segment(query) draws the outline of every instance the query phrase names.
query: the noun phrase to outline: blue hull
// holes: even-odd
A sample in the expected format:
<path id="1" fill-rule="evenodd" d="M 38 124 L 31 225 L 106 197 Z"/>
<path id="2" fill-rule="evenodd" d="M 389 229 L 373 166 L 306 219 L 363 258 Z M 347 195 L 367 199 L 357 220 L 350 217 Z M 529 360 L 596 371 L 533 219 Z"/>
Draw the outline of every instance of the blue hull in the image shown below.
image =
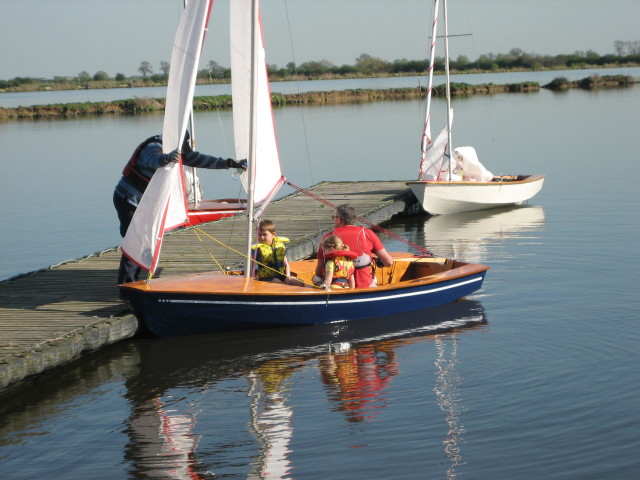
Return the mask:
<path id="1" fill-rule="evenodd" d="M 138 317 L 152 334 L 166 337 L 260 328 L 289 326 L 326 324 L 394 315 L 422 310 L 452 302 L 468 295 L 481 288 L 486 271 L 442 282 L 409 286 L 398 289 L 385 289 L 357 290 L 348 293 L 332 294 L 262 296 L 258 295 L 202 294 L 184 293 L 144 292 L 126 289 L 122 292 L 131 303 Z"/>

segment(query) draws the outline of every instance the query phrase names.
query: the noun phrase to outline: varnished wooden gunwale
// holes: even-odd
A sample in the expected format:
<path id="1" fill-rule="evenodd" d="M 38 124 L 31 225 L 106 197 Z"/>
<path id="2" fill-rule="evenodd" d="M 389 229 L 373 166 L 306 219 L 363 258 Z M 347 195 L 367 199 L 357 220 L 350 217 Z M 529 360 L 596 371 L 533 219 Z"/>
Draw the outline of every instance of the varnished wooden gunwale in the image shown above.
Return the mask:
<path id="1" fill-rule="evenodd" d="M 142 281 L 128 284 L 120 288 L 137 290 L 152 293 L 169 293 L 189 295 L 208 295 L 251 296 L 317 296 L 353 294 L 354 290 L 342 289 L 327 291 L 318 288 L 287 285 L 273 282 L 266 282 L 253 280 L 240 275 L 226 275 L 220 272 L 212 272 L 190 275 L 162 278 L 148 282 Z M 357 289 L 358 294 L 370 291 L 396 290 L 452 280 L 469 275 L 486 271 L 489 267 L 483 265 L 469 264 L 461 262 L 455 262 L 453 268 L 441 272 L 396 283 L 381 283 L 377 288 L 367 288 Z M 315 260 L 291 262 L 291 271 L 298 274 L 299 278 L 310 279 L 315 266 Z M 409 256 L 405 253 L 399 252 L 393 254 L 395 262 L 404 262 L 427 263 L 431 259 Z M 379 268 L 378 275 L 381 279 L 390 274 L 393 267 Z"/>

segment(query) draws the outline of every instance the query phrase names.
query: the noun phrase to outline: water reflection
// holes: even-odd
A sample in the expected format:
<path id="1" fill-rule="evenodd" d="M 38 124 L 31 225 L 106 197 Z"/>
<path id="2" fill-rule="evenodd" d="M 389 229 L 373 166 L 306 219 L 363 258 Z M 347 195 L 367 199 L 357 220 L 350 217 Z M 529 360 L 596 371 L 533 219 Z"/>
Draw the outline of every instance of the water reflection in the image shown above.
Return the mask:
<path id="1" fill-rule="evenodd" d="M 467 261 L 480 263 L 489 261 L 490 257 L 489 250 L 491 245 L 500 244 L 511 238 L 524 238 L 524 236 L 542 229 L 545 219 L 544 210 L 538 206 L 516 206 L 492 210 L 433 216 L 424 223 L 424 233 L 425 239 L 431 249 L 440 255 L 463 259 Z"/>
<path id="2" fill-rule="evenodd" d="M 457 339 L 455 335 L 448 337 L 436 335 L 435 340 L 436 349 L 435 372 L 436 380 L 434 388 L 438 403 L 445 415 L 445 421 L 448 426 L 447 435 L 443 441 L 444 451 L 450 462 L 447 472 L 447 479 L 452 479 L 456 477 L 455 468 L 461 463 L 462 459 L 460 446 L 461 436 L 465 431 L 460 419 L 460 415 L 464 408 L 458 393 L 458 388 L 462 381 L 457 371 L 458 360 L 457 355 Z M 447 354 L 447 347 L 449 342 L 451 345 Z"/>
<path id="3" fill-rule="evenodd" d="M 335 410 L 342 412 L 347 420 L 351 422 L 361 422 L 372 419 L 383 408 L 387 405 L 387 399 L 382 395 L 391 377 L 399 374 L 399 366 L 397 362 L 393 344 L 386 341 L 382 341 L 374 344 L 353 347 L 349 344 L 342 344 L 330 347 L 330 353 L 321 356 L 319 364 L 322 381 L 326 387 L 329 399 L 337 405 Z"/>
<path id="4" fill-rule="evenodd" d="M 293 410 L 288 401 L 289 390 L 283 386 L 283 382 L 290 377 L 296 368 L 296 364 L 278 360 L 269 360 L 248 375 L 252 385 L 248 396 L 253 398 L 251 405 L 251 424 L 258 439 L 262 445 L 262 449 L 256 459 L 251 462 L 253 468 L 248 478 L 271 479 L 284 479 L 289 477 L 291 463 L 289 459 L 290 449 L 290 442 L 293 435 L 292 419 Z"/>
<path id="5" fill-rule="evenodd" d="M 224 476 L 241 465 L 247 466 L 246 478 L 273 479 L 292 478 L 294 448 L 291 444 L 295 434 L 295 394 L 305 396 L 292 379 L 296 372 L 316 368 L 330 404 L 350 423 L 368 423 L 390 405 L 386 393 L 391 378 L 402 373 L 396 350 L 407 342 L 417 342 L 435 338 L 437 346 L 442 344 L 442 333 L 481 325 L 486 322 L 481 304 L 474 301 L 463 301 L 433 309 L 431 318 L 418 314 L 387 318 L 383 321 L 352 323 L 346 325 L 283 329 L 269 335 L 262 332 L 249 332 L 211 337 L 194 349 L 193 339 L 153 339 L 140 345 L 140 369 L 138 374 L 127 381 L 128 397 L 132 403 L 127 458 L 133 465 L 136 476 L 144 478 L 204 478 L 213 475 Z M 450 352 L 448 368 L 439 363 L 433 385 L 450 429 L 443 449 L 451 460 L 451 472 L 461 459 L 456 439 L 461 429 L 456 421 L 452 386 L 459 384 Z M 208 420 L 205 427 L 198 418 L 217 406 L 205 396 L 229 387 L 230 381 L 238 400 L 235 413 L 228 412 L 224 422 Z M 248 400 L 243 415 L 240 397 L 242 390 Z M 438 361 L 445 362 L 443 349 L 438 347 Z M 231 396 L 225 396 L 224 402 L 232 402 Z M 231 429 L 226 423 L 233 417 Z"/>
<path id="6" fill-rule="evenodd" d="M 195 418 L 186 414 L 179 413 L 168 405 L 165 398 L 159 396 L 134 405 L 127 432 L 131 441 L 126 446 L 125 457 L 133 463 L 134 467 L 135 477 L 158 479 L 162 478 L 183 479 L 198 479 L 205 478 L 196 471 L 195 453 L 198 436 L 194 434 Z"/>
<path id="7" fill-rule="evenodd" d="M 417 314 L 337 325 L 253 331 L 223 335 L 168 339 L 151 338 L 135 340 L 98 354 L 79 366 L 63 368 L 58 375 L 48 376 L 10 397 L 0 408 L 3 421 L 0 427 L 0 448 L 20 449 L 22 459 L 46 447 L 53 459 L 65 455 L 68 445 L 58 445 L 55 426 L 59 418 L 112 418 L 109 429 L 116 432 L 120 421 L 126 438 L 121 450 L 125 460 L 107 456 L 119 449 L 109 445 L 99 463 L 122 465 L 130 478 L 202 479 L 223 477 L 269 479 L 295 478 L 295 467 L 306 464 L 320 451 L 325 455 L 335 451 L 334 436 L 350 435 L 337 429 L 327 430 L 323 423 L 334 414 L 364 429 L 370 422 L 393 421 L 384 415 L 398 394 L 393 392 L 394 380 L 403 374 L 398 350 L 408 345 L 428 341 L 439 345 L 469 329 L 480 328 L 487 322 L 481 303 L 467 300 L 439 307 Z M 459 410 L 452 408 L 455 391 L 448 387 L 459 383 L 455 370 L 440 362 L 432 384 L 450 429 L 443 447 L 453 469 L 460 460 L 460 452 L 453 456 L 460 426 L 451 420 Z M 86 432 L 91 441 L 85 446 L 75 444 L 79 456 L 95 451 L 90 443 L 103 441 L 104 431 Z M 100 404 L 105 389 L 114 391 L 112 397 L 127 402 L 117 406 Z M 454 352 L 445 353 L 438 347 L 437 358 L 454 358 Z M 66 478 L 82 478 L 83 473 L 69 470 Z M 316 432 L 329 438 L 325 444 L 316 441 Z M 371 433 L 384 446 L 390 441 Z"/>
<path id="8" fill-rule="evenodd" d="M 507 240 L 516 238 L 533 240 L 540 236 L 535 232 L 541 232 L 545 222 L 545 214 L 543 208 L 538 206 L 512 206 L 489 210 L 432 216 L 425 219 L 424 223 L 408 220 L 404 226 L 407 236 L 411 241 L 420 245 L 426 245 L 435 255 L 457 258 L 476 263 L 487 263 L 494 258 L 490 251 L 493 246 L 504 244 Z M 398 227 L 402 226 L 400 218 L 393 226 Z"/>

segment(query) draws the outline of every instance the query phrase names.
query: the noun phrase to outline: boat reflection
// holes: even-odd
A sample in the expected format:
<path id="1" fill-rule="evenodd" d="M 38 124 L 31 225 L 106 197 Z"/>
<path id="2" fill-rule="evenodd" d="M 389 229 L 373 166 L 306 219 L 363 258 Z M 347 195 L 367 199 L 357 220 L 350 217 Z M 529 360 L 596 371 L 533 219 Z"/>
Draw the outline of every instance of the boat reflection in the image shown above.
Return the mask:
<path id="1" fill-rule="evenodd" d="M 516 206 L 486 211 L 468 212 L 430 217 L 424 224 L 424 233 L 425 239 L 431 250 L 440 255 L 463 259 L 475 262 L 487 262 L 489 258 L 488 252 L 492 245 L 499 244 L 510 238 L 525 238 L 525 235 L 541 230 L 545 220 L 544 210 L 538 206 Z"/>
<path id="2" fill-rule="evenodd" d="M 538 206 L 512 206 L 489 210 L 442 215 L 426 217 L 421 229 L 415 220 L 405 222 L 406 229 L 405 236 L 414 243 L 421 245 L 425 245 L 436 255 L 462 259 L 466 261 L 491 264 L 489 252 L 492 248 L 502 245 L 509 239 L 534 240 L 537 232 L 543 228 L 545 221 L 544 209 Z M 403 218 L 399 218 L 394 221 L 394 228 L 402 228 Z"/>
<path id="3" fill-rule="evenodd" d="M 125 435 L 123 467 L 130 478 L 158 478 L 190 479 L 244 476 L 248 478 L 275 479 L 293 478 L 294 460 L 302 465 L 310 452 L 295 450 L 305 443 L 305 432 L 316 429 L 328 438 L 334 435 L 326 428 L 306 421 L 298 432 L 305 413 L 304 402 L 317 402 L 325 407 L 320 416 L 340 415 L 349 425 L 357 424 L 364 429 L 369 422 L 385 420 L 384 413 L 392 404 L 393 381 L 403 374 L 398 351 L 411 344 L 434 341 L 437 360 L 432 388 L 436 391 L 437 405 L 444 413 L 443 422 L 448 425 L 443 436 L 443 447 L 453 469 L 460 462 L 461 402 L 454 387 L 461 381 L 455 371 L 455 349 L 443 349 L 457 338 L 488 325 L 482 305 L 478 301 L 465 300 L 435 308 L 419 314 L 343 324 L 241 332 L 209 336 L 136 339 L 97 353 L 88 361 L 63 369 L 58 376 L 47 376 L 11 396 L 0 407 L 3 419 L 0 436 L 6 444 L 24 442 L 23 431 L 47 433 L 45 425 L 57 417 L 74 415 L 73 408 L 91 409 L 88 404 L 105 390 L 123 390 Z M 326 400 L 307 392 L 314 382 Z M 120 413 L 100 411 L 100 415 L 116 415 Z"/>
<path id="4" fill-rule="evenodd" d="M 371 322 L 349 322 L 341 325 L 285 329 L 272 332 L 257 331 L 210 336 L 195 347 L 193 338 L 151 339 L 139 344 L 140 372 L 127 381 L 127 398 L 131 402 L 132 416 L 129 421 L 127 459 L 133 466 L 136 478 L 207 478 L 211 475 L 226 475 L 237 462 L 250 467 L 246 478 L 275 479 L 291 478 L 295 403 L 291 397 L 296 390 L 290 383 L 296 371 L 317 368 L 326 395 L 335 412 L 341 413 L 348 422 L 363 423 L 371 421 L 390 404 L 386 393 L 390 379 L 402 373 L 395 350 L 408 342 L 435 341 L 439 346 L 466 329 L 479 328 L 487 322 L 480 302 L 466 300 L 436 308 L 429 312 L 434 318 L 422 314 Z M 223 441 L 223 423 L 200 426 L 198 418 L 219 407 L 205 397 L 231 381 L 234 387 L 246 390 L 248 420 L 232 428 L 254 434 L 242 442 Z M 459 383 L 452 360 L 442 360 L 445 351 L 438 346 L 435 385 L 439 406 L 445 413 L 445 422 L 450 426 L 443 444 L 453 470 L 461 458 L 457 442 L 461 428 L 455 416 L 459 410 L 452 400 L 457 394 L 451 387 Z M 188 397 L 190 402 L 179 401 L 178 397 Z"/>
<path id="5" fill-rule="evenodd" d="M 250 462 L 252 470 L 248 478 L 271 479 L 280 479 L 289 478 L 291 463 L 289 459 L 290 449 L 290 442 L 293 436 L 293 429 L 292 424 L 293 410 L 290 404 L 289 391 L 283 384 L 297 368 L 297 364 L 278 360 L 269 360 L 248 375 L 251 383 L 249 395 L 252 399 L 251 406 L 251 425 L 262 446 L 258 455 Z"/>
<path id="6" fill-rule="evenodd" d="M 132 414 L 129 420 L 127 432 L 131 441 L 127 444 L 126 453 L 127 458 L 134 459 L 134 471 L 143 478 L 156 479 L 168 478 L 177 479 L 205 479 L 196 469 L 195 454 L 198 436 L 194 433 L 195 417 L 172 410 L 170 399 L 158 396 L 132 406 Z"/>

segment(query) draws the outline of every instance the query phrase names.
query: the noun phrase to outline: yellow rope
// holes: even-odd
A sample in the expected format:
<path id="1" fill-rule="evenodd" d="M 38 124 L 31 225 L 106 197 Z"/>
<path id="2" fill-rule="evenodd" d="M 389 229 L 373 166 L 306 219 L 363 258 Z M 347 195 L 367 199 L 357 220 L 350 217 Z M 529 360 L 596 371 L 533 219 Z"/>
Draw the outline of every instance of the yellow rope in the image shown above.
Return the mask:
<path id="1" fill-rule="evenodd" d="M 218 267 L 221 271 L 227 274 L 226 270 L 223 267 L 216 259 L 213 255 L 208 247 L 204 242 L 198 233 L 198 231 L 203 234 L 209 236 L 212 240 L 216 241 L 222 245 L 226 247 L 231 248 L 219 242 L 214 238 L 209 235 L 198 228 L 194 228 L 194 232 L 198 239 L 206 250 L 208 254 L 212 260 Z"/>
<path id="2" fill-rule="evenodd" d="M 215 258 L 211 252 L 198 233 L 198 232 L 203 235 L 215 242 L 221 246 L 230 250 L 239 255 L 246 260 L 247 255 L 238 251 L 232 247 L 218 240 L 206 232 L 195 226 L 193 230 L 199 240 L 204 247 L 211 258 L 218 266 L 223 273 L 228 274 L 228 273 L 220 264 Z M 255 263 L 272 271 L 277 274 L 281 274 L 283 273 L 268 265 L 264 264 L 260 262 L 255 259 L 250 259 Z M 299 281 L 306 285 L 315 287 L 315 285 L 305 282 L 297 277 L 293 277 Z"/>

